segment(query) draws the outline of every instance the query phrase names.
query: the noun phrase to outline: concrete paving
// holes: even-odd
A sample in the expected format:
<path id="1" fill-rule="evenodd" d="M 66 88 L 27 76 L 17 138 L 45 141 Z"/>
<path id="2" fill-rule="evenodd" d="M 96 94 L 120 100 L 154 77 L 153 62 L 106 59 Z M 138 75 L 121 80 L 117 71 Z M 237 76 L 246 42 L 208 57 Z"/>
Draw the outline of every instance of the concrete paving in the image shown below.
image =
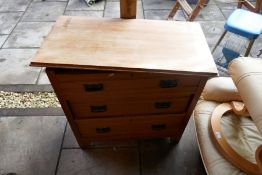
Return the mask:
<path id="1" fill-rule="evenodd" d="M 194 127 L 191 119 L 179 144 L 170 143 L 167 139 L 113 141 L 107 142 L 95 142 L 86 150 L 81 150 L 78 145 L 70 127 L 64 116 L 39 116 L 38 114 L 51 113 L 35 109 L 22 111 L 18 109 L 13 111 L 0 112 L 0 175 L 57 175 L 80 175 L 85 174 L 108 175 L 140 175 L 205 174 L 196 141 Z M 63 15 L 102 17 L 119 17 L 119 0 L 102 0 L 89 8 L 82 0 L 48 0 L 44 1 L 38 0 L 0 0 L 0 88 L 10 91 L 18 89 L 25 91 L 40 91 L 50 89 L 49 81 L 43 69 L 29 67 L 30 60 L 40 46 L 43 39 L 48 33 L 58 16 Z M 222 33 L 224 22 L 236 7 L 236 2 L 228 3 L 223 0 L 210 0 L 209 4 L 203 10 L 196 20 L 201 25 L 210 48 L 212 48 Z M 171 0 L 138 0 L 138 18 L 165 20 L 175 2 Z M 255 43 L 251 52 L 252 56 L 256 56 L 262 48 L 262 36 Z M 181 21 L 185 20 L 183 13 L 180 9 L 174 19 Z M 221 46 L 214 54 L 215 59 L 221 57 Z"/>
<path id="2" fill-rule="evenodd" d="M 53 24 L 52 22 L 19 22 L 16 27 L 10 35 L 7 40 L 3 46 L 3 48 L 36 48 L 40 47 L 44 37 L 48 34 Z"/>
<path id="3" fill-rule="evenodd" d="M 63 137 L 66 124 L 66 120 L 65 117 L 56 117 L 0 117 L 0 174 L 5 175 L 13 173 L 12 175 L 50 175 L 55 173 Z"/>
<path id="4" fill-rule="evenodd" d="M 9 34 L 11 33 L 13 29 L 16 25 L 23 13 L 21 12 L 12 12 L 8 13 L 0 13 L 0 33 L 3 34 Z"/>
<path id="5" fill-rule="evenodd" d="M 56 19 L 60 16 L 64 14 L 65 8 L 67 4 L 67 2 L 47 2 L 42 1 L 38 2 L 35 2 L 31 3 L 29 7 L 25 13 L 22 19 L 22 21 L 28 21 L 30 22 L 35 21 L 39 22 L 40 21 L 56 21 Z"/>
<path id="6" fill-rule="evenodd" d="M 91 146 L 85 150 L 80 149 L 65 118 L 61 116 L 18 116 L 11 116 L 7 117 L 0 117 L 0 174 L 3 175 L 28 175 L 85 175 L 142 175 L 168 175 L 177 174 L 181 175 L 192 174 L 206 174 L 201 160 L 196 141 L 194 127 L 191 119 L 179 143 L 177 144 L 171 142 L 167 139 L 155 139 L 133 140 L 98 142 L 93 142 Z"/>
<path id="7" fill-rule="evenodd" d="M 165 140 L 143 140 L 140 144 L 141 157 L 142 175 L 172 175 L 176 174 L 187 175 L 191 174 L 194 175 L 198 175 L 205 174 L 205 171 L 199 153 L 195 136 L 195 129 L 193 125 L 193 121 L 191 119 L 179 143 L 175 145 L 170 144 Z"/>
<path id="8" fill-rule="evenodd" d="M 39 48 L 44 37 L 47 35 L 58 16 L 63 15 L 81 16 L 100 17 L 106 17 L 119 18 L 119 0 L 103 0 L 89 7 L 83 0 L 48 0 L 44 1 L 40 0 L 0 0 L 0 60 L 6 59 L 5 66 L 6 67 L 0 66 L 4 71 L 9 73 L 0 76 L 0 84 L 3 85 L 19 84 L 34 85 L 51 84 L 46 77 L 44 70 L 40 71 L 33 69 L 21 62 L 17 61 L 16 66 L 20 67 L 19 69 L 5 70 L 11 66 L 11 68 L 15 58 L 11 58 L 12 54 L 8 56 L 2 50 L 9 49 L 8 52 L 16 51 L 16 49 L 26 49 Z M 209 4 L 201 11 L 200 15 L 196 18 L 196 22 L 200 23 L 202 27 L 208 43 L 211 49 L 213 47 L 223 31 L 224 22 L 236 7 L 237 3 L 231 0 L 210 0 Z M 143 18 L 157 20 L 165 20 L 168 14 L 172 8 L 175 2 L 174 0 L 138 0 L 137 7 L 137 18 Z M 255 43 L 251 53 L 252 56 L 257 57 L 261 48 L 261 36 Z M 185 19 L 183 12 L 179 10 L 174 19 L 180 21 L 184 21 Z M 28 76 L 21 76 L 14 78 L 19 74 Z M 24 57 L 22 53 L 20 57 Z M 32 73 L 28 72 L 32 69 Z M 36 71 L 38 75 L 36 77 Z"/>
<path id="9" fill-rule="evenodd" d="M 59 164 L 57 174 L 60 175 L 85 175 L 83 174 L 90 175 L 139 175 L 139 154 L 137 149 L 133 148 L 106 148 L 102 149 L 91 149 L 86 151 L 79 149 L 67 149 L 63 150 Z"/>
<path id="10" fill-rule="evenodd" d="M 36 53 L 37 49 L 3 49 L 1 50 L 0 51 L 0 71 L 1 69 L 0 79 L 3 84 L 33 84 L 38 78 L 41 68 L 32 67 L 28 66 L 30 62 L 32 56 Z"/>

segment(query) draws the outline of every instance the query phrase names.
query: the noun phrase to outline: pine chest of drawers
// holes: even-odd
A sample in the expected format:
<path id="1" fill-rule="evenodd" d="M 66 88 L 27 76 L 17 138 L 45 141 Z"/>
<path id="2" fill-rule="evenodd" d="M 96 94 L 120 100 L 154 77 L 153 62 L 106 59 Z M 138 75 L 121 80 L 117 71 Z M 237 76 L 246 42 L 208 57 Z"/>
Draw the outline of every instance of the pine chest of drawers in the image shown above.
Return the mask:
<path id="1" fill-rule="evenodd" d="M 208 78 L 216 75 L 217 71 L 202 31 L 198 23 L 191 23 L 168 21 L 164 21 L 109 19 L 99 19 L 80 17 L 60 17 L 30 64 L 34 66 L 47 67 L 46 72 L 62 106 L 67 118 L 80 146 L 83 148 L 92 141 L 99 140 L 156 137 L 170 137 L 179 140 L 190 117 L 196 103 Z"/>

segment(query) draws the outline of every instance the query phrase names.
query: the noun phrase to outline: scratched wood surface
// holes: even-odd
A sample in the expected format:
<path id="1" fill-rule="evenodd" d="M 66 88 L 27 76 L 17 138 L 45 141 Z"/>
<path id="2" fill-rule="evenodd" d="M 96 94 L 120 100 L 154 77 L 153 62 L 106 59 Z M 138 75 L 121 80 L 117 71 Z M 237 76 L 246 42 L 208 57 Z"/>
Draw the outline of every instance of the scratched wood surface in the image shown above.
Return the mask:
<path id="1" fill-rule="evenodd" d="M 130 20 L 118 19 L 95 18 L 63 16 L 59 18 L 49 34 L 45 39 L 41 47 L 31 62 L 32 66 L 64 68 L 91 69 L 102 70 L 138 71 L 151 72 L 149 71 L 160 72 L 188 72 L 206 75 L 213 75 L 217 74 L 217 70 L 205 38 L 200 26 L 198 23 L 192 23 L 169 21 L 148 20 L 138 19 L 128 19 Z"/>

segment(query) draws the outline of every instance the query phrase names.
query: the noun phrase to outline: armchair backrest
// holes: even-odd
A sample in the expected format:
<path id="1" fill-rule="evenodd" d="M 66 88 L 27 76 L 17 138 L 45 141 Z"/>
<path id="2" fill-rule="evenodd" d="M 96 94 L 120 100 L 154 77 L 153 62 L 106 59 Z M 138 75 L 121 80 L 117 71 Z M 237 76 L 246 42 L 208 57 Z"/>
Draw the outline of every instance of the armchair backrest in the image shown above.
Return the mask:
<path id="1" fill-rule="evenodd" d="M 229 72 L 239 92 L 241 97 L 247 108 L 253 120 L 261 134 L 262 134 L 262 60 L 260 59 L 250 58 L 246 57 L 242 57 L 234 60 L 229 64 Z"/>

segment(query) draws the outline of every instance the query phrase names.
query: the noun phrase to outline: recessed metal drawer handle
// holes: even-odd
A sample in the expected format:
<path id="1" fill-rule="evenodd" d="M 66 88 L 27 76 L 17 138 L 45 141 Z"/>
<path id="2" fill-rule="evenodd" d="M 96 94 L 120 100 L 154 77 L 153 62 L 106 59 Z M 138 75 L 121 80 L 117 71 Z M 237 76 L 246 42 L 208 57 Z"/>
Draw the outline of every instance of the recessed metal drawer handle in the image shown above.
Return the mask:
<path id="1" fill-rule="evenodd" d="M 170 108 L 171 106 L 171 102 L 156 102 L 155 104 L 155 108 L 160 109 Z"/>
<path id="2" fill-rule="evenodd" d="M 105 127 L 103 128 L 96 128 L 96 133 L 103 134 L 103 133 L 107 133 L 111 131 L 111 128 L 109 127 Z"/>
<path id="3" fill-rule="evenodd" d="M 162 130 L 166 129 L 166 124 L 154 124 L 151 126 L 152 130 Z"/>
<path id="4" fill-rule="evenodd" d="M 177 80 L 160 80 L 160 87 L 163 88 L 170 88 L 177 87 L 177 84 L 178 86 Z"/>
<path id="5" fill-rule="evenodd" d="M 107 110 L 107 106 L 105 105 L 101 105 L 103 106 L 90 106 L 91 110 L 91 112 L 97 113 L 102 112 L 106 112 Z"/>
<path id="6" fill-rule="evenodd" d="M 102 91 L 104 88 L 102 83 L 98 83 L 100 84 L 86 84 L 84 85 L 85 91 L 92 92 L 98 91 Z"/>

